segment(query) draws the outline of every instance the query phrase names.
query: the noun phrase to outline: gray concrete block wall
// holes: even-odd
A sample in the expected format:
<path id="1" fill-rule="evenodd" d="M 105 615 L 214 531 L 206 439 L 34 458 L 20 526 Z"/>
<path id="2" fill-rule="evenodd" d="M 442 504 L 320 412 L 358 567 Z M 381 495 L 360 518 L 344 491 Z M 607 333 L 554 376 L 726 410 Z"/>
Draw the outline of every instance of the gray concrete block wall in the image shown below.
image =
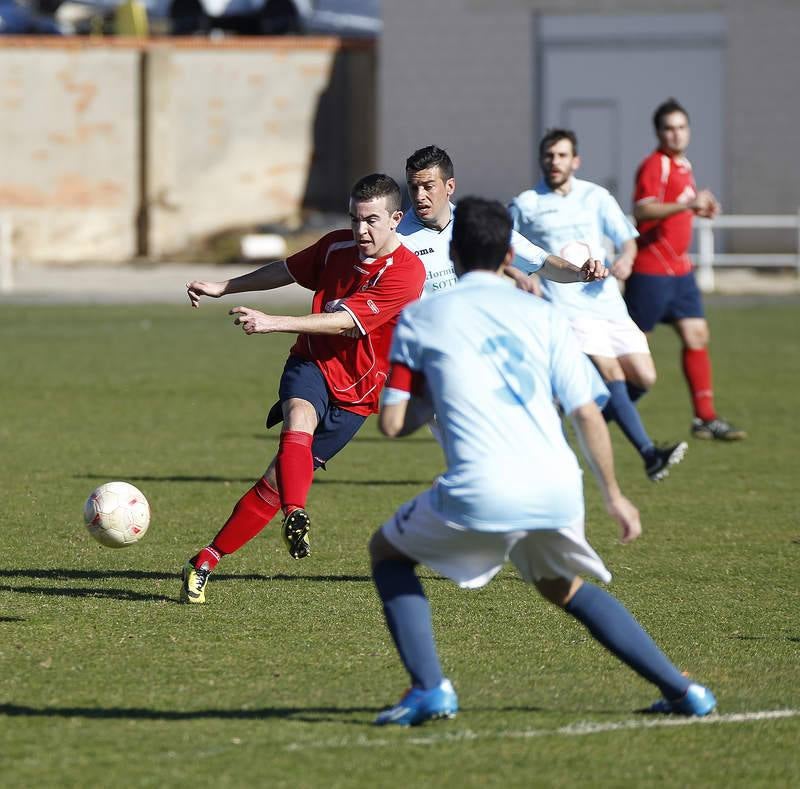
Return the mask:
<path id="1" fill-rule="evenodd" d="M 800 168 L 796 155 L 797 142 L 800 137 L 800 102 L 797 95 L 800 82 L 800 55 L 797 50 L 797 39 L 800 32 L 800 3 L 787 0 L 767 0 L 757 3 L 737 5 L 729 11 L 729 69 L 727 77 L 728 133 L 728 155 L 734 204 L 732 210 L 743 213 L 783 213 L 796 210 L 800 199 Z"/>
<path id="2" fill-rule="evenodd" d="M 435 4 L 415 0 L 399 3 L 384 3 L 384 33 L 380 54 L 378 101 L 379 113 L 379 165 L 383 169 L 401 178 L 406 157 L 419 147 L 435 144 L 447 149 L 454 161 L 458 194 L 477 193 L 500 198 L 508 195 L 508 184 L 531 171 L 534 163 L 530 137 L 533 92 L 530 82 L 532 38 L 531 13 L 517 9 L 476 10 L 463 0 L 441 0 Z"/>
<path id="3" fill-rule="evenodd" d="M 665 3 L 661 0 L 444 0 L 435 4 L 421 0 L 385 4 L 379 87 L 379 160 L 382 166 L 400 168 L 396 162 L 417 146 L 435 141 L 449 149 L 455 161 L 460 195 L 470 190 L 505 199 L 527 186 L 536 173 L 532 141 L 538 124 L 535 105 L 536 43 L 532 30 L 537 12 L 562 14 L 579 13 L 637 14 L 710 11 L 725 13 L 727 25 L 724 162 L 729 202 L 725 207 L 728 213 L 795 213 L 800 202 L 800 170 L 794 162 L 800 107 L 795 95 L 800 78 L 800 61 L 794 44 L 800 25 L 800 3 L 795 0 L 700 0 Z M 754 241 L 764 251 L 763 237 Z"/>

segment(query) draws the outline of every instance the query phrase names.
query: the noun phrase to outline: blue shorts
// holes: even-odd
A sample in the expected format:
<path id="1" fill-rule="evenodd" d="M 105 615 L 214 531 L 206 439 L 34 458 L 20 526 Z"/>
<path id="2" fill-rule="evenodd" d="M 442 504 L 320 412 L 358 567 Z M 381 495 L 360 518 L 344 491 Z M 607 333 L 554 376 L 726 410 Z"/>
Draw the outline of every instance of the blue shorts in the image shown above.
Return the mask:
<path id="1" fill-rule="evenodd" d="M 704 318 L 704 311 L 701 294 L 695 280 L 694 272 L 679 276 L 664 276 L 633 273 L 626 282 L 624 297 L 630 316 L 642 331 L 649 332 L 659 323 L 671 324 L 683 318 Z"/>
<path id="2" fill-rule="evenodd" d="M 265 425 L 270 428 L 283 420 L 281 404 L 291 398 L 297 398 L 307 401 L 314 407 L 319 423 L 314 433 L 312 448 L 315 469 L 322 467 L 353 438 L 367 417 L 331 404 L 329 393 L 323 374 L 315 363 L 293 356 L 289 356 L 280 380 L 279 389 L 279 401 L 271 408 Z"/>

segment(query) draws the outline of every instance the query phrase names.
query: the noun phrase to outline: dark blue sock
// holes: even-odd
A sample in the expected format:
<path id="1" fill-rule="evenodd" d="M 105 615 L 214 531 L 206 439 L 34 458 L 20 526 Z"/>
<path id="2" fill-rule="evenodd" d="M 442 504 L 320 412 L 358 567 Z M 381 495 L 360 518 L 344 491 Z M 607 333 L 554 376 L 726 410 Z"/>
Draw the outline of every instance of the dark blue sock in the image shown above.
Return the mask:
<path id="1" fill-rule="evenodd" d="M 596 640 L 645 679 L 658 686 L 665 698 L 672 700 L 684 695 L 690 683 L 662 652 L 628 610 L 615 598 L 599 587 L 584 582 L 564 609 L 583 624 Z"/>
<path id="2" fill-rule="evenodd" d="M 436 687 L 443 678 L 434 640 L 430 607 L 413 565 L 407 562 L 394 560 L 385 560 L 378 563 L 372 570 L 373 579 L 382 603 L 387 624 L 401 659 L 410 675 L 414 685 L 426 689 Z"/>
<path id="3" fill-rule="evenodd" d="M 628 393 L 630 399 L 632 403 L 636 403 L 646 394 L 648 390 L 640 387 L 630 381 L 626 381 L 626 386 Z"/>
<path id="4" fill-rule="evenodd" d="M 608 421 L 616 421 L 620 428 L 628 439 L 632 443 L 643 458 L 647 459 L 654 450 L 654 445 L 646 431 L 636 408 L 629 397 L 625 381 L 611 381 L 606 383 L 611 396 L 602 412 Z"/>

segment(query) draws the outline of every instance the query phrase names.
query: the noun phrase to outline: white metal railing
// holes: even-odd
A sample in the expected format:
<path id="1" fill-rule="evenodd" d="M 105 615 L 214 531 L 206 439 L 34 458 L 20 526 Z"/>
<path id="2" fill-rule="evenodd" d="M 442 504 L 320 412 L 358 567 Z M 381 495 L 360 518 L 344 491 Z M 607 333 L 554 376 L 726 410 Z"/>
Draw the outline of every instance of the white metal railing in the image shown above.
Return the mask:
<path id="1" fill-rule="evenodd" d="M 800 277 L 800 208 L 797 214 L 791 215 L 722 215 L 712 219 L 695 219 L 698 241 L 696 274 L 699 287 L 704 291 L 714 291 L 714 266 L 770 267 L 793 267 Z M 768 253 L 715 253 L 714 242 L 714 231 L 719 229 L 794 229 L 796 233 L 796 252 L 792 254 Z"/>

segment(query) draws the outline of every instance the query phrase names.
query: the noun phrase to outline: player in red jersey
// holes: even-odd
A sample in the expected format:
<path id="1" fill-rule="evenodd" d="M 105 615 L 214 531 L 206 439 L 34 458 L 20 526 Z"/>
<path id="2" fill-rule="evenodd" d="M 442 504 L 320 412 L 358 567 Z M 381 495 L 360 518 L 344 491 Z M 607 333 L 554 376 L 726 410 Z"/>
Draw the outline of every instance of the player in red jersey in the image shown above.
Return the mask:
<path id="1" fill-rule="evenodd" d="M 631 317 L 644 332 L 650 332 L 659 322 L 673 325 L 681 340 L 683 371 L 691 393 L 694 411 L 691 433 L 698 439 L 740 440 L 746 437 L 746 433 L 718 415 L 715 408 L 711 364 L 708 348 L 710 333 L 688 251 L 691 240 L 693 216 L 715 217 L 721 208 L 710 190 L 697 190 L 690 162 L 684 155 L 690 139 L 689 114 L 675 99 L 669 99 L 656 109 L 653 119 L 659 147 L 644 160 L 637 171 L 634 199 L 634 213 L 640 235 L 632 274 L 626 283 L 625 300 Z M 645 392 L 632 390 L 631 395 L 634 400 Z"/>
<path id="2" fill-rule="evenodd" d="M 229 311 L 246 334 L 282 332 L 299 333 L 280 380 L 278 404 L 270 411 L 267 426 L 283 421 L 278 451 L 263 476 L 240 500 L 215 538 L 183 567 L 181 601 L 189 603 L 204 603 L 206 582 L 222 556 L 237 550 L 262 530 L 280 509 L 284 512 L 283 535 L 293 558 L 304 558 L 310 554 L 308 534 L 311 521 L 304 507 L 315 469 L 321 467 L 350 441 L 369 414 L 379 412 L 379 397 L 389 369 L 388 354 L 395 325 L 403 307 L 420 297 L 425 281 L 425 269 L 419 258 L 402 245 L 395 231 L 402 216 L 400 189 L 393 179 L 380 173 L 363 177 L 352 189 L 349 206 L 352 229 L 331 232 L 312 246 L 284 260 L 273 262 L 251 273 L 223 282 L 193 281 L 186 286 L 192 306 L 197 307 L 202 296 L 216 297 L 248 291 L 272 289 L 295 282 L 314 291 L 311 314 L 299 317 L 270 315 L 241 305 Z"/>

